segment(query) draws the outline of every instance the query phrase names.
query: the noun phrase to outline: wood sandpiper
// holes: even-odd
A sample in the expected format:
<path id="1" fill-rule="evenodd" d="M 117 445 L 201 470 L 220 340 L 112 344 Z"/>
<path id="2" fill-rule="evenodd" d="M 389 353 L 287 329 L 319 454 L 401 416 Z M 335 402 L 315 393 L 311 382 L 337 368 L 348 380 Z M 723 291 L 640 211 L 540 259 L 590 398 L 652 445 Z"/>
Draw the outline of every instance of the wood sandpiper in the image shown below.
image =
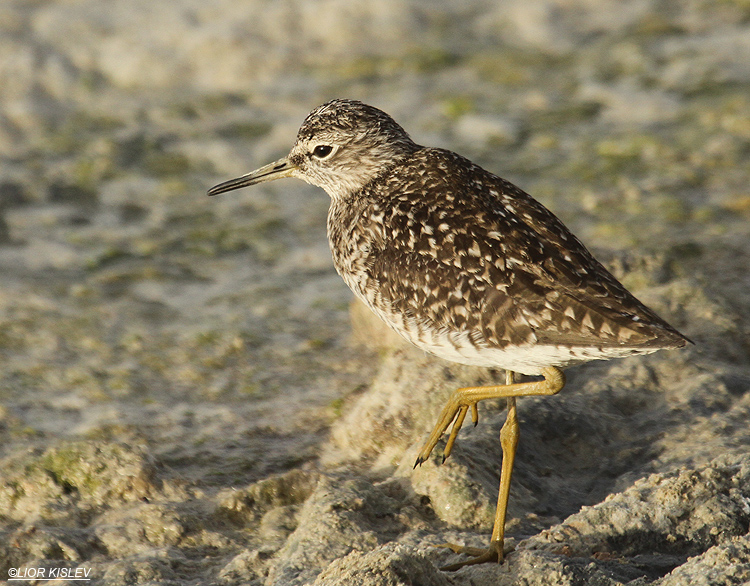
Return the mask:
<path id="1" fill-rule="evenodd" d="M 471 558 L 443 569 L 453 570 L 468 564 L 503 560 L 505 522 L 512 470 L 519 436 L 516 397 L 557 394 L 565 385 L 563 367 L 592 360 L 618 358 L 685 346 L 690 341 L 630 294 L 592 255 L 555 215 L 521 189 L 448 150 L 420 146 L 385 112 L 357 101 L 337 99 L 314 109 L 305 119 L 288 156 L 245 175 L 212 187 L 209 196 L 283 177 L 296 177 L 325 190 L 331 199 L 326 228 L 336 270 L 358 298 L 400 335 L 420 348 L 445 360 L 506 370 L 506 384 L 454 390 L 414 465 L 422 464 L 453 422 L 443 455 L 447 458 L 469 409 L 476 425 L 478 401 L 503 397 L 507 402 L 507 417 L 500 434 L 503 455 L 497 509 L 488 550 L 447 545 Z M 543 378 L 518 383 L 515 373 Z"/>

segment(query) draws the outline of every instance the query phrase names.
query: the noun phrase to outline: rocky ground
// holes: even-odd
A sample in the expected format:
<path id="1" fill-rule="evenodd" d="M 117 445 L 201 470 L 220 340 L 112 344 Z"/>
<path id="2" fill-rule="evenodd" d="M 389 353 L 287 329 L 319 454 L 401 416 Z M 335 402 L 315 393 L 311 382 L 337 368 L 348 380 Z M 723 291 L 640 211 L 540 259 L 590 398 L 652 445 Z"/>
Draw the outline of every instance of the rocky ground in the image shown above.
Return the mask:
<path id="1" fill-rule="evenodd" d="M 512 0 L 505 2 L 178 0 L 166 3 L 137 0 L 4 0 L 0 13 L 0 580 L 32 568 L 89 569 L 92 584 L 407 585 L 704 585 L 750 583 L 750 4 L 745 0 L 637 0 Z M 472 567 L 448 574 L 436 568 L 459 557 L 434 545 L 446 541 L 481 546 L 489 534 L 499 475 L 501 405 L 480 405 L 480 426 L 463 429 L 450 459 L 439 466 L 440 453 L 415 471 L 412 464 L 448 393 L 457 386 L 497 380 L 503 373 L 449 365 L 398 343 L 358 306 L 333 270 L 325 238 L 326 194 L 292 179 L 208 199 L 206 188 L 285 155 L 306 112 L 332 97 L 358 98 L 390 112 L 421 143 L 452 148 L 520 185 L 550 207 L 632 291 L 696 342 L 685 350 L 572 368 L 560 396 L 520 401 L 521 435 L 507 528 L 514 550 L 505 564 Z"/>

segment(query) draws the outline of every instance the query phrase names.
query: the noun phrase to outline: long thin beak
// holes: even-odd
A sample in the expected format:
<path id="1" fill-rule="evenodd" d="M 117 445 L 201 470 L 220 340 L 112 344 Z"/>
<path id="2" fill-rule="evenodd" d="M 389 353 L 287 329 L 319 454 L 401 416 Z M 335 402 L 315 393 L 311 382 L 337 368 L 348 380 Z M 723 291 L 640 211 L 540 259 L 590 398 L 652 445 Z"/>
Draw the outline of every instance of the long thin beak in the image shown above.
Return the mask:
<path id="1" fill-rule="evenodd" d="M 296 167 L 285 157 L 275 162 L 271 163 L 240 177 L 221 183 L 213 187 L 208 191 L 208 195 L 212 196 L 237 189 L 267 181 L 270 181 L 291 176 Z"/>

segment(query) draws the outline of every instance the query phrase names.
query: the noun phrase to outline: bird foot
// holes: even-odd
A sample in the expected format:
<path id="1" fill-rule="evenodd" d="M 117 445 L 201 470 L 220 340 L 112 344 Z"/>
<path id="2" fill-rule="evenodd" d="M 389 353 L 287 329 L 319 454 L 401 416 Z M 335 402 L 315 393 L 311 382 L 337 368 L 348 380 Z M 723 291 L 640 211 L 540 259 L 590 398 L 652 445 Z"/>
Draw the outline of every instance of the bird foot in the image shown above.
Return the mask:
<path id="1" fill-rule="evenodd" d="M 459 405 L 451 409 L 451 404 L 447 405 L 431 434 L 427 442 L 420 452 L 418 457 L 414 465 L 414 469 L 426 461 L 451 422 L 453 422 L 453 426 L 443 452 L 442 463 L 448 458 L 452 451 L 452 449 L 467 413 L 471 408 L 471 418 L 475 427 L 478 422 L 478 413 L 476 401 L 467 405 Z"/>
<path id="2" fill-rule="evenodd" d="M 434 547 L 438 547 L 451 549 L 454 553 L 465 554 L 471 556 L 468 560 L 463 561 L 441 567 L 440 570 L 445 571 L 455 571 L 465 566 L 474 565 L 485 563 L 502 563 L 506 555 L 515 549 L 511 545 L 504 549 L 501 542 L 491 542 L 488 549 L 464 546 L 448 543 L 434 545 Z"/>

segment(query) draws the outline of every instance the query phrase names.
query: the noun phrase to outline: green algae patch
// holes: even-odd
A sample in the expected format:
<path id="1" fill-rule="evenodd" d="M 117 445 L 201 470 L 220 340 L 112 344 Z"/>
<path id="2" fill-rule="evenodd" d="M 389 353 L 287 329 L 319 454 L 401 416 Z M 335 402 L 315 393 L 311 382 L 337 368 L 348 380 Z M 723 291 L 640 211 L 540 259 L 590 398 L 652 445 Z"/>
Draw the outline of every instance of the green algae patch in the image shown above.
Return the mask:
<path id="1" fill-rule="evenodd" d="M 346 79 L 373 80 L 401 75 L 405 72 L 418 73 L 434 73 L 453 66 L 460 62 L 460 58 L 458 54 L 444 50 L 438 47 L 419 47 L 408 49 L 398 55 L 361 55 L 319 68 L 322 75 L 333 73 L 338 77 Z"/>
<path id="2" fill-rule="evenodd" d="M 249 121 L 235 122 L 222 127 L 217 130 L 217 135 L 226 139 L 242 139 L 247 140 L 259 138 L 268 135 L 274 127 L 268 122 Z"/>
<path id="3" fill-rule="evenodd" d="M 113 500 L 134 500 L 145 496 L 153 490 L 153 467 L 142 447 L 132 447 L 126 444 L 83 441 L 75 441 L 63 443 L 46 451 L 37 459 L 29 464 L 26 469 L 30 476 L 44 475 L 52 481 L 61 494 L 75 494 L 82 500 L 96 506 L 104 505 Z"/>

